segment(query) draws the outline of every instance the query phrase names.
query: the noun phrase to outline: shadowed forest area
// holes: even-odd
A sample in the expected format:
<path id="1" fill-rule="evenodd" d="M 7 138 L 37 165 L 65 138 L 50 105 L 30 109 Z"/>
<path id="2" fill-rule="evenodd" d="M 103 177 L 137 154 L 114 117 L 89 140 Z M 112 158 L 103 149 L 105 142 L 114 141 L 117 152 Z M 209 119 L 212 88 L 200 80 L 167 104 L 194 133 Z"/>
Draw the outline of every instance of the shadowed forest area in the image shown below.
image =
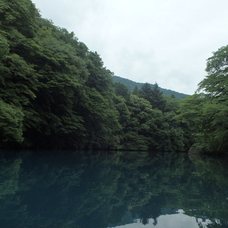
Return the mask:
<path id="1" fill-rule="evenodd" d="M 181 100 L 163 95 L 157 83 L 152 88 L 147 82 L 140 89 L 136 88 L 131 92 L 122 83 L 113 83 L 113 74 L 110 70 L 105 68 L 101 58 L 98 53 L 90 51 L 88 47 L 77 39 L 74 33 L 54 25 L 51 21 L 41 17 L 38 11 L 30 0 L 9 0 L 0 2 L 0 148 L 61 149 L 111 149 L 165 151 L 186 151 L 190 149 L 193 151 L 226 153 L 228 148 L 228 124 L 227 87 L 228 77 L 227 72 L 228 46 L 222 47 L 207 60 L 207 75 L 203 81 L 199 83 L 199 89 L 196 94 L 187 97 Z"/>

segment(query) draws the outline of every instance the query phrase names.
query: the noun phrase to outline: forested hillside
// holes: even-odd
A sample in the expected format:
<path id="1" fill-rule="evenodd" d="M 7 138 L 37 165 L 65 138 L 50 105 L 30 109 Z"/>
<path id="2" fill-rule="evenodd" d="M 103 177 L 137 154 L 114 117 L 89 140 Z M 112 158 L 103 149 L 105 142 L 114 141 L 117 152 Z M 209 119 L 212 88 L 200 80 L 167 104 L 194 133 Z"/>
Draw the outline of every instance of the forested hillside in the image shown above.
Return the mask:
<path id="1" fill-rule="evenodd" d="M 196 142 L 192 148 L 193 151 L 197 151 L 214 153 L 215 152 L 224 153 L 228 154 L 228 45 L 220 48 L 215 52 L 214 52 L 212 57 L 208 58 L 206 70 L 207 76 L 199 83 L 199 87 L 197 93 L 184 99 L 181 105 L 179 118 L 183 120 L 182 121 L 190 123 L 190 127 L 194 137 L 194 141 Z"/>
<path id="2" fill-rule="evenodd" d="M 73 32 L 69 32 L 65 29 L 56 26 L 50 21 L 41 17 L 38 11 L 30 0 L 9 0 L 0 3 L 0 144 L 1 148 L 84 149 L 115 149 L 138 150 L 171 151 L 187 151 L 193 143 L 199 139 L 203 143 L 215 141 L 220 151 L 227 145 L 224 140 L 227 136 L 227 125 L 225 121 L 227 117 L 226 94 L 227 88 L 223 83 L 223 76 L 215 77 L 211 83 L 209 78 L 219 64 L 210 67 L 210 61 L 208 69 L 210 76 L 201 83 L 200 88 L 205 88 L 207 95 L 193 95 L 181 101 L 173 97 L 164 96 L 156 83 L 152 88 L 147 82 L 140 88 L 135 88 L 131 93 L 124 84 L 112 82 L 113 73 L 104 67 L 101 57 L 95 52 L 90 51 L 88 47 L 77 39 Z M 222 63 L 219 75 L 228 68 Z M 213 86 L 221 79 L 221 85 Z M 223 138 L 223 143 L 219 140 Z"/>
<path id="3" fill-rule="evenodd" d="M 98 54 L 90 51 L 85 44 L 79 41 L 72 32 L 68 32 L 66 29 L 57 27 L 50 21 L 42 18 L 32 2 L 28 0 L 12 0 L 1 2 L 0 27 L 0 51 L 0 84 L 0 145 L 4 148 L 70 148 L 93 149 L 120 149 L 185 150 L 189 144 L 186 130 L 181 127 L 180 121 L 172 119 L 178 108 L 178 101 L 173 98 L 166 99 L 158 90 L 156 95 L 150 95 L 151 90 L 145 91 L 141 94 L 130 94 L 123 84 L 113 84 L 111 71 L 104 67 L 102 60 Z M 161 108 L 153 106 L 150 97 L 155 96 L 162 102 Z"/>
<path id="4" fill-rule="evenodd" d="M 131 80 L 117 76 L 113 76 L 113 81 L 115 82 L 119 82 L 123 84 L 128 88 L 131 93 L 135 88 L 136 86 L 139 89 L 141 89 L 144 84 L 144 83 L 135 82 Z M 162 88 L 159 87 L 159 90 L 164 94 L 162 95 L 169 96 L 173 96 L 178 99 L 182 99 L 188 96 L 187 94 L 180 93 L 176 91 L 166 89 Z M 153 88 L 154 85 L 152 84 L 149 85 Z"/>

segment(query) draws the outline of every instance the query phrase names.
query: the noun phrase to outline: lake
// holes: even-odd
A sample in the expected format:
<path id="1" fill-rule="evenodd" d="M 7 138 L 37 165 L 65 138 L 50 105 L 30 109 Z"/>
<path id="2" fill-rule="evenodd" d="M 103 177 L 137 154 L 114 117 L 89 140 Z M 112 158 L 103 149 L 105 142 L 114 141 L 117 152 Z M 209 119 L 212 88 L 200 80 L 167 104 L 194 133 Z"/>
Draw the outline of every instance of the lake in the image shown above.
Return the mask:
<path id="1" fill-rule="evenodd" d="M 69 151 L 23 151 L 19 152 L 11 151 L 1 151 L 0 156 L 0 227 L 7 228 L 115 228 L 175 228 L 207 228 L 228 227 L 228 159 L 223 159 L 194 155 L 189 155 L 185 153 L 164 153 L 119 151 L 111 152 L 101 151 L 97 152 Z"/>

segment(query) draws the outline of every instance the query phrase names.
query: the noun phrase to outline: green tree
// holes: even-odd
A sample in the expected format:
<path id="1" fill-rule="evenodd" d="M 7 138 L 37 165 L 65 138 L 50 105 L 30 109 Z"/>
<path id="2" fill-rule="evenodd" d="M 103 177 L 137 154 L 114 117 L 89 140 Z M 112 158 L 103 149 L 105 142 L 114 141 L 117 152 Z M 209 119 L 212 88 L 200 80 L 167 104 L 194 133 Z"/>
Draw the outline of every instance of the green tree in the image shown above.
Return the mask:
<path id="1" fill-rule="evenodd" d="M 89 76 L 86 82 L 86 85 L 91 88 L 94 88 L 101 93 L 106 96 L 110 96 L 110 92 L 112 84 L 112 75 L 111 71 L 107 70 L 103 65 L 102 59 L 100 57 L 96 52 L 89 52 L 87 56 L 88 57 L 87 64 L 87 68 L 89 72 Z"/>
<path id="2" fill-rule="evenodd" d="M 28 146 L 46 148 L 50 148 L 83 147 L 90 137 L 86 140 L 87 135 L 96 135 L 96 144 L 100 145 L 104 145 L 103 139 L 112 135 L 118 125 L 117 116 L 115 117 L 115 108 L 112 99 L 113 94 L 112 81 L 112 73 L 108 70 L 104 68 L 101 58 L 95 53 L 89 52 L 87 47 L 83 43 L 79 42 L 73 33 L 69 33 L 67 30 L 54 26 L 52 22 L 45 19 L 40 18 L 38 11 L 30 0 L 23 0 L 20 2 L 13 0 L 1 2 L 0 13 L 1 22 L 0 37 L 0 93 L 3 104 L 2 112 L 11 108 L 15 112 L 20 110 L 23 119 L 22 126 L 18 127 L 23 133 L 24 139 L 23 146 Z M 7 126 L 7 119 L 3 114 L 2 124 Z M 99 137 L 102 131 L 104 133 L 104 138 Z M 93 123 L 91 128 L 89 123 Z"/>
<path id="3" fill-rule="evenodd" d="M 204 146 L 208 140 L 207 147 L 206 145 L 205 150 L 213 152 L 214 151 L 222 151 L 227 153 L 228 148 L 228 144 L 227 140 L 228 136 L 228 124 L 227 126 L 228 118 L 228 110 L 227 108 L 228 102 L 228 54 L 228 45 L 219 49 L 214 53 L 212 57 L 208 58 L 207 63 L 206 71 L 207 75 L 199 84 L 198 92 L 204 91 L 205 93 L 202 97 L 204 103 L 202 111 L 202 118 L 203 130 L 200 131 L 203 135 L 203 144 Z"/>
<path id="4" fill-rule="evenodd" d="M 133 95 L 135 95 L 139 96 L 139 90 L 137 86 L 135 86 L 134 90 L 132 92 Z"/>
<path id="5" fill-rule="evenodd" d="M 17 107 L 13 105 L 10 105 L 6 103 L 0 99 L 0 147 L 2 146 L 6 146 L 10 147 L 10 144 L 18 144 L 22 142 L 23 140 L 23 121 L 24 115 L 20 108 Z"/>
<path id="6" fill-rule="evenodd" d="M 154 145 L 161 142 L 157 138 L 160 134 L 164 139 L 175 132 L 180 133 L 179 126 L 173 119 L 177 109 L 176 102 L 164 98 L 157 84 L 152 88 L 147 82 L 139 92 L 135 91 L 131 96 L 127 88 L 119 83 L 113 84 L 113 73 L 104 67 L 101 57 L 95 52 L 90 52 L 86 45 L 78 41 L 73 32 L 69 32 L 65 29 L 55 26 L 51 21 L 41 18 L 38 11 L 30 0 L 11 0 L 0 2 L 0 92 L 2 106 L 1 111 L 1 130 L 0 141 L 2 146 L 7 142 L 22 143 L 22 147 L 41 148 L 86 148 L 91 149 L 108 148 L 141 149 L 155 148 L 156 150 L 160 147 Z M 167 142 L 166 150 L 171 147 Z"/>
<path id="7" fill-rule="evenodd" d="M 158 84 L 156 83 L 155 83 L 152 89 L 152 103 L 151 103 L 153 108 L 156 108 L 160 110 L 164 111 L 165 107 L 166 101 L 164 98 L 163 94 L 159 88 Z"/>
<path id="8" fill-rule="evenodd" d="M 0 34 L 0 61 L 4 60 L 9 52 L 10 48 L 9 50 L 9 45 L 6 38 L 4 36 Z"/>
<path id="9" fill-rule="evenodd" d="M 199 84 L 199 87 L 198 91 L 202 90 L 206 92 L 207 96 L 208 96 L 214 99 L 223 99 L 227 100 L 228 92 L 228 45 L 219 49 L 217 50 L 219 51 L 214 52 L 213 56 L 207 59 L 207 65 L 206 69 L 207 75 Z"/>
<path id="10" fill-rule="evenodd" d="M 125 126 L 129 120 L 130 118 L 130 112 L 125 99 L 122 99 L 124 98 L 120 96 L 116 96 L 114 99 L 115 103 L 115 107 L 116 109 L 119 113 L 118 117 L 119 119 L 119 123 L 120 123 L 122 127 L 126 127 Z"/>
<path id="11" fill-rule="evenodd" d="M 131 94 L 130 96 L 130 100 L 127 102 L 127 106 L 130 113 L 130 119 L 125 123 L 123 132 L 124 130 L 123 140 L 121 143 L 121 148 L 123 149 L 144 150 L 148 150 L 149 146 L 148 139 L 145 134 L 149 131 L 148 120 L 149 122 L 153 111 L 151 106 L 149 102 L 146 100 L 135 95 Z"/>
<path id="12" fill-rule="evenodd" d="M 126 86 L 118 82 L 119 83 L 114 83 L 114 86 L 116 95 L 121 96 L 126 100 L 129 100 L 130 96 L 130 93 Z"/>
<path id="13" fill-rule="evenodd" d="M 153 94 L 151 86 L 149 83 L 145 83 L 142 87 L 139 92 L 139 95 L 140 97 L 145 99 L 150 102 L 151 105 L 153 102 Z"/>
<path id="14" fill-rule="evenodd" d="M 36 21 L 40 16 L 38 10 L 37 10 L 32 2 L 28 0 L 14 1 L 16 0 L 11 0 L 7 1 L 1 1 L 0 14 L 1 27 L 3 31 L 1 31 L 9 37 L 11 37 L 11 41 L 14 42 L 14 37 L 11 35 L 16 33 L 20 34 L 25 37 L 30 38 L 34 37 L 36 32 L 37 26 Z"/>
<path id="15" fill-rule="evenodd" d="M 157 83 L 156 82 L 152 88 L 149 83 L 145 83 L 142 87 L 140 91 L 139 92 L 139 96 L 149 101 L 153 108 L 154 109 L 158 109 L 164 111 L 165 107 L 165 103 L 166 103 L 164 96 L 163 98 L 163 93 L 161 92 Z"/>
<path id="16" fill-rule="evenodd" d="M 115 134 L 120 128 L 118 121 L 118 113 L 114 107 L 114 104 L 110 103 L 109 99 L 106 98 L 94 88 L 89 88 L 85 88 L 86 98 L 80 106 L 80 113 L 83 117 L 84 126 L 86 130 L 85 138 L 82 140 L 86 142 L 85 148 L 90 149 L 109 148 L 115 146 Z"/>

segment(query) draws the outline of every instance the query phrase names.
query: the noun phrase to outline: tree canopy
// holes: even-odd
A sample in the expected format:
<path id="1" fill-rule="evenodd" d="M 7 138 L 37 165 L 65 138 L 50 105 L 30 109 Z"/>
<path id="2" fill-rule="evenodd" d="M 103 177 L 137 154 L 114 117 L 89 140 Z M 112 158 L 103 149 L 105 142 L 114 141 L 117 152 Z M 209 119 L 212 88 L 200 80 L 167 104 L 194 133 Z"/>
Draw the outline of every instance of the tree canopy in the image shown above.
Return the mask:
<path id="1" fill-rule="evenodd" d="M 191 129 L 195 138 L 195 145 L 192 149 L 197 150 L 204 152 L 211 152 L 227 153 L 228 149 L 228 124 L 227 126 L 228 118 L 228 89 L 227 91 L 228 85 L 228 46 L 226 46 L 221 48 L 214 52 L 212 57 L 208 58 L 207 63 L 206 71 L 207 75 L 200 83 L 196 94 L 185 99 L 183 101 L 181 105 L 181 111 L 180 116 L 184 122 L 188 122 Z"/>
<path id="2" fill-rule="evenodd" d="M 207 76 L 199 85 L 199 92 L 182 100 L 175 99 L 176 94 L 171 93 L 167 98 L 156 82 L 153 86 L 147 83 L 139 86 L 135 84 L 132 90 L 120 82 L 115 82 L 114 74 L 104 66 L 102 59 L 97 52 L 92 52 L 84 43 L 79 41 L 73 32 L 69 32 L 65 29 L 56 26 L 50 21 L 41 17 L 34 4 L 29 0 L 18 1 L 12 0 L 0 2 L 0 14 L 0 132 L 0 148 L 40 148 L 51 149 L 55 148 L 96 149 L 132 149 L 164 151 L 187 151 L 193 143 L 206 151 L 225 151 L 228 147 L 227 140 L 228 135 L 227 116 L 227 88 L 228 84 L 227 65 L 227 46 L 219 49 L 207 62 Z"/>

